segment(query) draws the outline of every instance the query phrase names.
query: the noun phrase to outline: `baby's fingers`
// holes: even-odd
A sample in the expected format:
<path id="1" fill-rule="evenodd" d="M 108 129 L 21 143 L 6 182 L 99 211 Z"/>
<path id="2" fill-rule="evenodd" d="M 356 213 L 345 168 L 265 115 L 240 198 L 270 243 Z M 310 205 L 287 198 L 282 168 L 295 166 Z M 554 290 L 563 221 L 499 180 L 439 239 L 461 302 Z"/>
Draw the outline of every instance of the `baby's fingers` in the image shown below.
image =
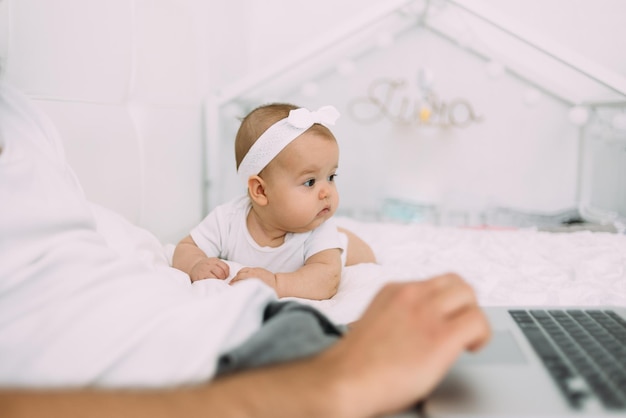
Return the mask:
<path id="1" fill-rule="evenodd" d="M 210 271 L 212 275 L 216 278 L 224 280 L 224 279 L 228 278 L 229 274 L 229 268 L 228 264 L 221 260 L 216 258 L 211 259 L 211 264 Z"/>

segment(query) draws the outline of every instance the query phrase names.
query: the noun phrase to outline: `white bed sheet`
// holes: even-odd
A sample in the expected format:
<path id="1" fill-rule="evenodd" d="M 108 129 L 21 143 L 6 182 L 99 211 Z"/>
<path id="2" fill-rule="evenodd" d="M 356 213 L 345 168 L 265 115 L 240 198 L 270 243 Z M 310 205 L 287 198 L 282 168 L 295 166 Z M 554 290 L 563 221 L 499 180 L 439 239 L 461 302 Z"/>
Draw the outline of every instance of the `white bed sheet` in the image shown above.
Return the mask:
<path id="1" fill-rule="evenodd" d="M 337 223 L 355 232 L 372 245 L 379 264 L 356 265 L 345 268 L 338 293 L 330 301 L 301 301 L 317 307 L 338 323 L 356 320 L 379 288 L 388 282 L 425 278 L 445 272 L 455 272 L 460 274 L 474 286 L 482 306 L 513 305 L 599 306 L 603 305 L 626 306 L 626 235 L 604 232 L 543 232 L 532 229 L 502 230 L 468 229 L 417 224 L 371 223 L 361 222 L 346 218 L 339 218 Z"/>

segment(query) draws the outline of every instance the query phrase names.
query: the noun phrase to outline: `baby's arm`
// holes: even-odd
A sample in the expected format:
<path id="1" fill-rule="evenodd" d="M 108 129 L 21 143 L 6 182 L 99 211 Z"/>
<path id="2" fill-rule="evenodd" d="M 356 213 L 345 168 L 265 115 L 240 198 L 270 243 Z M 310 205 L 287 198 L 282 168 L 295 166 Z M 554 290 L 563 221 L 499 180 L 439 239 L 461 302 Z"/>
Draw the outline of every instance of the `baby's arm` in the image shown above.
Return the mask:
<path id="1" fill-rule="evenodd" d="M 173 256 L 172 266 L 188 274 L 192 282 L 203 279 L 209 278 L 226 279 L 229 275 L 229 265 L 217 257 L 209 257 L 196 245 L 191 236 L 187 236 L 179 242 L 175 249 Z"/>
<path id="2" fill-rule="evenodd" d="M 290 296 L 318 300 L 328 299 L 336 294 L 341 276 L 341 250 L 336 248 L 321 251 L 308 258 L 303 266 L 295 272 L 287 273 L 274 273 L 261 268 L 242 268 L 233 279 L 231 283 L 251 278 L 258 278 L 274 288 L 279 297 L 285 297 Z"/>

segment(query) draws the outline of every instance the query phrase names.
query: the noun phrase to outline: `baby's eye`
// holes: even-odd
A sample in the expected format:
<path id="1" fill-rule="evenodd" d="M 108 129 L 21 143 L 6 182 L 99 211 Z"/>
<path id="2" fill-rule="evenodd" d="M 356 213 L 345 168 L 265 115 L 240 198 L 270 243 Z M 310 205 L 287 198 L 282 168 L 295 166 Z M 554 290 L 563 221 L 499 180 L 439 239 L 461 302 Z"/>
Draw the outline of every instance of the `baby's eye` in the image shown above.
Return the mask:
<path id="1" fill-rule="evenodd" d="M 309 187 L 313 187 L 316 181 L 315 179 L 311 179 L 307 180 L 304 184 L 304 186 Z"/>
<path id="2" fill-rule="evenodd" d="M 328 178 L 328 179 L 330 182 L 334 182 L 337 176 L 336 172 L 335 174 L 330 175 Z"/>

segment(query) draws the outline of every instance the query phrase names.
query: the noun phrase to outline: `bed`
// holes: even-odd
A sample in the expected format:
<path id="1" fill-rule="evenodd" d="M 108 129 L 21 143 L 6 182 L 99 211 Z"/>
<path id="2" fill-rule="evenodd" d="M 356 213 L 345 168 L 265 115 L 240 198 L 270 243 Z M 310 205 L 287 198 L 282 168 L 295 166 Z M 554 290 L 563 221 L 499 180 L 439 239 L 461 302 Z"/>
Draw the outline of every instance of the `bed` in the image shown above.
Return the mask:
<path id="1" fill-rule="evenodd" d="M 418 279 L 450 271 L 461 274 L 472 284 L 482 305 L 619 305 L 626 306 L 626 235 L 604 232 L 579 231 L 575 232 L 546 232 L 531 228 L 511 230 L 498 230 L 445 227 L 422 224 L 400 224 L 385 222 L 360 222 L 345 217 L 338 221 L 343 226 L 357 232 L 373 246 L 379 264 L 350 266 L 345 269 L 338 294 L 329 301 L 311 302 L 337 322 L 346 322 L 356 319 L 378 288 L 388 281 Z"/>
<path id="2" fill-rule="evenodd" d="M 387 282 L 420 279 L 446 272 L 456 272 L 469 281 L 476 291 L 480 304 L 484 306 L 509 305 L 517 306 L 542 305 L 626 306 L 626 235 L 617 233 L 584 231 L 564 232 L 549 232 L 532 228 L 510 229 L 480 229 L 386 222 L 365 222 L 346 217 L 337 217 L 338 224 L 358 234 L 371 245 L 379 263 L 350 266 L 344 269 L 337 294 L 329 300 L 318 301 L 295 298 L 288 298 L 316 307 L 337 323 L 347 323 L 357 319 L 379 289 Z M 94 211 L 100 229 L 111 246 L 121 253 L 135 257 L 145 263 L 162 268 L 168 264 L 174 247 L 172 243 L 160 243 L 154 235 L 134 225 L 110 210 L 94 205 Z M 215 291 L 228 291 L 228 286 L 214 279 L 193 283 L 205 293 L 210 286 Z M 172 280 L 181 280 L 181 272 L 172 270 Z"/>

